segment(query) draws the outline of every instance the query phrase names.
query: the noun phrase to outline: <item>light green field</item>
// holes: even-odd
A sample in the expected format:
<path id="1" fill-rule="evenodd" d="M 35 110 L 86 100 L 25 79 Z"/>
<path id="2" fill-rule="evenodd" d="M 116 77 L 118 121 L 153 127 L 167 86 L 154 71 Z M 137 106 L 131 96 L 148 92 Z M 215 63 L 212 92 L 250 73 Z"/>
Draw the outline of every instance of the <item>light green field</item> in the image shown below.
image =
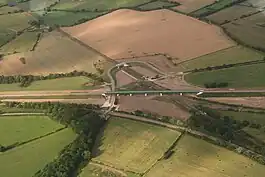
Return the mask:
<path id="1" fill-rule="evenodd" d="M 164 1 L 154 1 L 156 2 L 152 2 L 138 7 L 138 9 L 143 10 L 143 11 L 146 10 L 151 10 L 161 8 L 167 8 L 177 6 L 177 4 Z"/>
<path id="2" fill-rule="evenodd" d="M 140 177 L 135 174 L 127 172 L 120 171 L 112 168 L 97 164 L 90 163 L 83 169 L 82 170 L 82 174 L 81 172 L 80 177 Z"/>
<path id="3" fill-rule="evenodd" d="M 0 49 L 0 53 L 7 53 L 22 52 L 26 52 L 31 50 L 36 42 L 38 34 L 37 32 L 25 32 L 19 36 L 15 39 L 8 43 L 2 47 Z"/>
<path id="4" fill-rule="evenodd" d="M 259 140 L 263 141 L 265 144 L 265 130 L 263 129 L 259 130 L 254 128 L 247 127 L 243 129 L 243 130 L 252 136 L 258 139 Z"/>
<path id="5" fill-rule="evenodd" d="M 79 10 L 84 9 L 94 11 L 106 11 L 123 7 L 133 7 L 152 1 L 150 0 L 113 0 L 109 1 L 103 0 L 93 0 L 79 1 L 65 0 L 61 0 L 60 3 L 53 7 L 53 9 L 66 10 Z"/>
<path id="6" fill-rule="evenodd" d="M 49 133 L 64 127 L 62 125 L 57 123 L 46 116 L 0 116 L 0 144 L 4 146 L 10 145 L 14 143 L 19 143 L 24 142 Z"/>
<path id="7" fill-rule="evenodd" d="M 202 8 L 191 13 L 191 15 L 198 16 L 198 17 L 201 16 L 207 16 L 210 11 L 212 13 L 218 11 L 228 6 L 234 2 L 230 0 L 220 0 L 218 1 L 217 1 L 214 3 L 208 6 Z M 239 0 L 234 0 L 237 1 Z"/>
<path id="8" fill-rule="evenodd" d="M 73 141 L 76 136 L 71 129 L 66 129 L 57 133 L 41 139 L 32 142 L 19 147 L 8 151 L 4 153 L 0 154 L 0 165 L 1 163 L 0 170 L 1 174 L 4 174 L 5 177 L 28 177 L 33 176 L 36 172 L 44 167 L 47 163 L 51 162 L 66 145 Z"/>
<path id="9" fill-rule="evenodd" d="M 210 71 L 193 73 L 186 75 L 185 78 L 186 81 L 196 85 L 204 87 L 204 83 L 215 82 L 226 82 L 228 83 L 228 87 L 233 88 L 243 88 L 260 87 L 264 87 L 265 85 L 265 78 L 264 80 L 265 72 L 265 63 L 260 63 L 262 64 L 257 64 L 245 66 L 241 66 L 235 67 L 219 70 Z"/>
<path id="10" fill-rule="evenodd" d="M 162 157 L 165 151 L 170 147 L 180 134 L 179 132 L 156 126 L 135 121 L 112 117 L 109 122 L 103 134 L 98 150 L 94 152 L 95 156 L 94 160 L 102 162 L 102 163 L 114 166 L 118 168 L 136 172 L 141 173 L 145 171 L 153 165 L 158 159 Z M 97 153 L 99 150 L 99 154 Z"/>
<path id="11" fill-rule="evenodd" d="M 30 91 L 53 90 L 77 90 L 88 89 L 92 87 L 93 86 L 85 86 L 85 84 L 89 83 L 92 81 L 88 78 L 83 76 L 79 76 L 77 77 L 70 77 L 62 78 L 47 80 L 36 81 L 31 83 L 30 86 L 26 87 L 20 87 L 18 83 L 12 84 L 0 84 L 0 91 Z"/>
<path id="12" fill-rule="evenodd" d="M 216 146 L 205 141 L 186 135 L 179 140 L 175 149 L 175 152 L 169 159 L 160 161 L 144 176 L 147 177 L 208 177 L 263 177 L 264 175 L 265 166 L 257 163 L 248 158 L 223 148 Z"/>
<path id="13" fill-rule="evenodd" d="M 0 6 L 7 4 L 7 0 L 0 0 Z"/>
<path id="14" fill-rule="evenodd" d="M 50 6 L 58 0 L 29 0 L 31 1 L 22 2 L 24 3 L 20 3 L 16 6 L 18 6 L 25 11 L 31 10 L 32 11 L 39 11 Z"/>
<path id="15" fill-rule="evenodd" d="M 240 46 L 236 46 L 238 47 L 234 47 L 226 49 L 216 52 L 200 57 L 194 59 L 186 62 L 181 63 L 178 67 L 177 66 L 178 71 L 184 71 L 202 68 L 205 68 L 211 66 L 220 66 L 224 64 L 230 64 L 239 63 L 256 60 L 262 60 L 265 56 L 265 54 L 260 52 L 255 51 L 251 49 Z"/>
<path id="16" fill-rule="evenodd" d="M 3 6 L 5 7 L 1 7 L 0 10 L 0 14 L 4 14 L 11 13 L 20 9 L 16 7 Z M 1 0 L 0 3 L 1 5 Z"/>
<path id="17" fill-rule="evenodd" d="M 47 24 L 50 26 L 56 25 L 65 26 L 71 26 L 75 24 L 79 23 L 79 20 L 86 19 L 86 21 L 90 20 L 100 15 L 105 14 L 101 12 L 77 12 L 77 13 L 61 11 L 52 11 L 43 17 L 45 24 Z"/>

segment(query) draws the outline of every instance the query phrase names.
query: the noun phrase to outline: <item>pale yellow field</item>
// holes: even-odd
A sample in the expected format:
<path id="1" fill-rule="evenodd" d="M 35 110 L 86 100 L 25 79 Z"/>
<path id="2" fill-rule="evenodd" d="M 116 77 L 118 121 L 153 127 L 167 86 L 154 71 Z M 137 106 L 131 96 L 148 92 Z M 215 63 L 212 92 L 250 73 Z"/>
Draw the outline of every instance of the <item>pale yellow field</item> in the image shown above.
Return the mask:
<path id="1" fill-rule="evenodd" d="M 169 159 L 160 161 L 144 176 L 147 177 L 264 177 L 265 166 L 262 165 L 248 158 L 223 148 L 216 146 L 205 141 L 186 135 L 179 140 L 175 149 L 175 152 Z"/>
<path id="2" fill-rule="evenodd" d="M 220 50 L 235 45 L 235 43 L 227 38 L 223 33 L 220 28 L 208 24 L 187 16 L 168 10 L 160 10 L 145 12 L 140 12 L 132 10 L 117 10 L 117 11 L 79 25 L 62 29 L 68 33 L 113 59 L 121 59 L 155 54 L 160 53 L 164 53 L 176 58 L 181 61 L 193 58 Z"/>
<path id="3" fill-rule="evenodd" d="M 35 51 L 18 54 L 11 55 L 7 56 L 1 61 L 0 70 L 0 74 L 6 75 L 25 74 L 31 74 L 35 75 L 44 74 L 63 72 L 70 72 L 74 70 L 91 72 L 94 73 L 96 72 L 96 67 L 95 69 L 94 63 L 101 63 L 106 64 L 106 59 L 94 51 L 90 50 L 57 31 L 54 31 L 50 33 L 45 33 L 38 45 Z M 21 57 L 25 57 L 26 61 L 26 64 L 22 64 L 19 59 Z"/>
<path id="4" fill-rule="evenodd" d="M 169 0 L 175 2 L 179 2 L 181 5 L 173 8 L 177 10 L 178 10 L 185 13 L 189 13 L 196 10 L 201 8 L 207 5 L 211 4 L 215 2 L 215 0 Z"/>

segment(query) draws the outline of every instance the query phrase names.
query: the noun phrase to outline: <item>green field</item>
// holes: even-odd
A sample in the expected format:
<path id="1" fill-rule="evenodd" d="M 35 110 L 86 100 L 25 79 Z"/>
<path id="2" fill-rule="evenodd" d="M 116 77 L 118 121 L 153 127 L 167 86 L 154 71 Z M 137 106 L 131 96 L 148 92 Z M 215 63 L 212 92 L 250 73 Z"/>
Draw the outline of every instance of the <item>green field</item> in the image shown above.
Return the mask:
<path id="1" fill-rule="evenodd" d="M 109 122 L 100 140 L 99 139 L 100 146 L 94 152 L 95 158 L 92 160 L 98 161 L 102 163 L 114 166 L 119 169 L 124 169 L 135 172 L 142 173 L 152 166 L 158 159 L 162 157 L 164 153 L 172 144 L 176 140 L 180 133 L 175 131 L 160 127 L 130 120 L 112 117 Z"/>
<path id="2" fill-rule="evenodd" d="M 32 142 L 19 147 L 8 151 L 4 153 L 0 154 L 0 165 L 1 163 L 0 170 L 1 174 L 4 174 L 5 177 L 28 177 L 33 176 L 36 172 L 44 167 L 47 163 L 51 162 L 64 147 L 68 144 L 73 141 L 76 136 L 71 129 L 66 129 L 57 133 L 41 139 Z"/>
<path id="3" fill-rule="evenodd" d="M 258 139 L 259 140 L 263 141 L 265 144 L 265 129 L 261 130 L 260 130 L 253 128 L 247 127 L 243 129 L 243 130 L 252 136 Z"/>
<path id="4" fill-rule="evenodd" d="M 33 47 L 37 40 L 38 34 L 37 32 L 25 32 L 23 33 L 15 39 L 8 43 L 2 47 L 0 49 L 0 53 L 7 53 L 22 52 L 26 52 L 32 50 Z"/>
<path id="5" fill-rule="evenodd" d="M 56 25 L 65 26 L 71 26 L 75 24 L 79 24 L 81 20 L 87 21 L 92 19 L 105 13 L 100 12 L 79 12 L 73 13 L 75 12 L 56 11 L 52 11 L 43 17 L 44 21 L 44 23 L 50 26 Z"/>
<path id="6" fill-rule="evenodd" d="M 44 135 L 64 127 L 62 125 L 55 122 L 50 119 L 49 117 L 45 116 L 0 116 L 0 144 L 4 146 L 7 146 L 15 143 L 19 143 L 27 141 Z"/>
<path id="7" fill-rule="evenodd" d="M 82 174 L 81 172 L 80 177 L 140 177 L 137 175 L 129 172 L 125 172 L 117 170 L 112 168 L 97 164 L 90 163 L 83 169 L 82 170 Z"/>
<path id="8" fill-rule="evenodd" d="M 0 84 L 0 91 L 29 91 L 54 90 L 76 90 L 89 89 L 93 87 L 90 85 L 91 81 L 92 80 L 84 76 L 79 76 L 77 77 L 70 77 L 54 79 L 37 81 L 31 83 L 30 86 L 26 87 L 20 87 L 18 83 L 12 84 Z M 85 84 L 90 84 L 87 86 L 85 86 Z"/>
<path id="9" fill-rule="evenodd" d="M 7 4 L 7 0 L 0 0 L 0 6 Z"/>
<path id="10" fill-rule="evenodd" d="M 0 8 L 0 14 L 5 14 L 14 12 L 19 10 L 19 8 L 15 7 L 4 6 Z M 1 0 L 0 3 L 1 5 Z"/>
<path id="11" fill-rule="evenodd" d="M 35 11 L 40 11 L 48 7 L 49 7 L 56 2 L 58 1 L 56 0 L 32 0 L 28 1 L 22 3 L 18 3 L 20 4 L 16 5 L 25 11 L 30 11 L 28 10 Z"/>
<path id="12" fill-rule="evenodd" d="M 138 7 L 138 9 L 145 11 L 147 10 L 151 10 L 163 8 L 167 8 L 176 6 L 179 4 L 173 3 L 172 3 L 164 1 L 153 1 L 155 2 L 151 2 L 149 3 Z"/>
<path id="13" fill-rule="evenodd" d="M 175 152 L 169 159 L 160 161 L 144 176 L 147 177 L 196 177 L 250 177 L 263 177 L 264 175 L 265 166 L 262 165 L 248 158 L 231 151 L 209 143 L 203 140 L 199 139 L 186 135 L 179 140 L 175 149 Z"/>
<path id="14" fill-rule="evenodd" d="M 201 72 L 192 73 L 185 76 L 185 80 L 190 83 L 200 86 L 204 87 L 204 83 L 215 82 L 226 82 L 228 83 L 228 87 L 233 88 L 241 88 L 260 87 L 264 87 L 265 85 L 265 81 L 264 77 L 265 73 L 264 67 L 265 69 L 265 63 L 260 63 L 262 64 L 257 64 L 245 66 L 241 66 L 224 69 L 211 71 Z"/>
<path id="15" fill-rule="evenodd" d="M 197 17 L 201 17 L 206 16 L 209 14 L 211 14 L 222 9 L 223 9 L 228 6 L 234 3 L 233 1 L 229 0 L 219 0 L 212 4 L 195 11 L 190 14 Z M 236 0 L 234 1 L 238 1 L 240 0 Z"/>
<path id="16" fill-rule="evenodd" d="M 265 54 L 251 49 L 240 46 L 236 46 L 238 47 L 233 47 L 219 51 L 200 57 L 182 63 L 177 67 L 178 71 L 184 71 L 202 68 L 205 68 L 211 66 L 220 66 L 224 64 L 230 64 L 246 62 L 248 61 L 261 60 L 265 57 Z"/>
<path id="17" fill-rule="evenodd" d="M 135 7 L 146 3 L 152 1 L 150 0 L 113 0 L 109 1 L 101 0 L 95 0 L 77 1 L 67 0 L 63 0 L 61 1 L 51 9 L 66 10 L 80 10 L 84 9 L 92 11 L 108 11 L 114 9 L 125 7 Z"/>

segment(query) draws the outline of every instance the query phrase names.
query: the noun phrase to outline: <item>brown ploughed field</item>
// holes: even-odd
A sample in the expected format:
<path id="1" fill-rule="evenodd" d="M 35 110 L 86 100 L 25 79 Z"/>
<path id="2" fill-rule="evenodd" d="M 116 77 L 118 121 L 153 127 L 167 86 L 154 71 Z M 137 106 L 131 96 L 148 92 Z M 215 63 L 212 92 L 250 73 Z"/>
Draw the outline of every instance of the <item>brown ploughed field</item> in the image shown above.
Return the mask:
<path id="1" fill-rule="evenodd" d="M 79 25 L 73 27 L 61 28 L 66 32 L 76 38 L 111 58 L 118 59 L 151 55 L 162 53 L 178 59 L 179 62 L 194 58 L 200 56 L 233 46 L 235 43 L 226 36 L 219 27 L 205 23 L 185 15 L 168 10 L 160 10 L 145 12 L 140 12 L 132 10 L 118 10 L 109 14 Z"/>
<path id="2" fill-rule="evenodd" d="M 129 84 L 136 81 L 134 78 L 130 77 L 122 71 L 119 71 L 116 73 L 117 87 L 121 87 L 125 85 Z"/>
<path id="3" fill-rule="evenodd" d="M 12 55 L 5 56 L 0 65 L 0 75 L 9 75 L 28 74 L 37 75 L 41 74 L 43 75 L 53 73 L 70 72 L 74 70 L 91 72 L 93 73 L 97 72 L 94 63 L 106 63 L 106 59 L 96 52 L 88 49 L 74 41 L 57 31 L 54 31 L 50 33 L 46 33 L 37 46 L 36 50 L 32 52 L 20 53 Z M 21 56 L 25 58 L 26 63 L 24 65 L 20 60 Z"/>
<path id="4" fill-rule="evenodd" d="M 186 111 L 180 108 L 175 105 L 174 104 L 156 100 L 146 99 L 149 97 L 141 96 L 131 96 L 133 97 L 127 96 L 121 96 L 119 101 L 120 105 L 119 110 L 122 111 L 132 112 L 133 111 L 140 110 L 145 112 L 149 112 L 153 114 L 157 114 L 157 115 L 174 117 L 178 119 L 180 119 L 185 120 L 189 118 L 190 114 Z"/>
<path id="5" fill-rule="evenodd" d="M 189 13 L 199 9 L 210 4 L 214 3 L 216 1 L 214 0 L 170 0 L 174 2 L 178 2 L 182 5 L 180 5 L 176 7 L 173 8 L 175 9 L 185 13 Z"/>

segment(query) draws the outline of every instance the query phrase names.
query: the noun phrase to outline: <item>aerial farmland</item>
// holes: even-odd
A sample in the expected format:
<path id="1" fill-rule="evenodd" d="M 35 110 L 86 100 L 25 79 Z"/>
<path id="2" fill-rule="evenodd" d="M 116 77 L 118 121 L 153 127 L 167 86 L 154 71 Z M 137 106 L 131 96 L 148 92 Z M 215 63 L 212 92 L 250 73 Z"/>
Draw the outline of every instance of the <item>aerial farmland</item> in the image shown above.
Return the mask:
<path id="1" fill-rule="evenodd" d="M 265 169 L 265 41 L 265 2 L 260 0 L 109 0 L 0 0 L 0 174 L 4 177 L 263 177 Z"/>

